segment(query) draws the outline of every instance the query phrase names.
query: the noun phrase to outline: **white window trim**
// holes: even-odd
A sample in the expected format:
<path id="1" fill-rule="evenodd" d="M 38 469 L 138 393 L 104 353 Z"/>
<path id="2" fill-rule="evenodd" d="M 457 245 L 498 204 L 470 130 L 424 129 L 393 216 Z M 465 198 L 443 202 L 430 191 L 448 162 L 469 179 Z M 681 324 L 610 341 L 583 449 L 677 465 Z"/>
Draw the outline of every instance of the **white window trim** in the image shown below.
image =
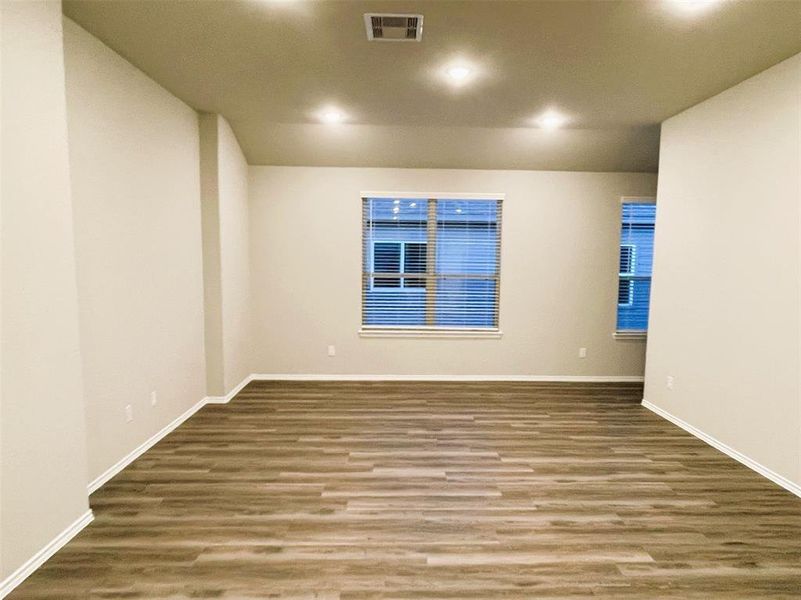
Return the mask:
<path id="1" fill-rule="evenodd" d="M 363 338 L 444 338 L 467 339 L 501 339 L 503 334 L 499 327 L 487 328 L 470 328 L 431 326 L 412 326 L 362 325 L 358 331 L 358 335 Z M 372 199 L 449 200 L 465 201 L 478 200 L 494 200 L 504 202 L 506 197 L 505 193 L 491 192 L 484 193 L 468 192 L 411 192 L 362 190 L 360 194 L 360 200 Z M 406 288 L 377 288 L 386 291 L 398 291 Z M 371 271 L 374 272 L 374 250 L 371 259 Z M 371 291 L 375 289 L 371 279 L 370 286 Z M 496 283 L 500 286 L 500 275 Z M 396 240 L 385 240 L 388 242 Z"/>
<path id="2" fill-rule="evenodd" d="M 645 330 L 617 330 L 611 335 L 615 340 L 624 341 L 645 341 L 647 338 L 647 329 Z M 657 198 L 653 196 L 622 196 L 620 199 L 621 208 L 623 204 L 637 203 L 657 205 Z M 620 274 L 618 274 L 618 286 L 620 279 Z M 618 304 L 615 306 L 627 306 Z M 623 245 L 628 244 L 619 244 L 619 247 Z M 652 280 L 652 275 L 648 277 Z M 619 251 L 618 253 L 618 261 L 619 259 Z"/>
<path id="3" fill-rule="evenodd" d="M 361 338 L 418 338 L 473 339 L 501 339 L 504 333 L 499 328 L 461 328 L 455 327 L 451 328 L 416 326 L 407 327 L 401 326 L 362 326 L 358 333 Z"/>
<path id="4" fill-rule="evenodd" d="M 496 192 L 486 193 L 439 192 L 430 193 L 426 192 L 379 191 L 362 191 L 359 196 L 363 199 L 367 198 L 378 199 L 391 199 L 454 200 L 505 200 L 505 194 Z"/>
<path id="5" fill-rule="evenodd" d="M 613 333 L 612 335 L 614 339 L 624 341 L 628 340 L 633 341 L 645 341 L 647 338 L 647 330 L 621 330 Z"/>
<path id="6" fill-rule="evenodd" d="M 656 198 L 652 196 L 622 196 L 620 199 L 620 203 L 623 204 L 637 203 L 646 204 L 652 204 L 656 205 Z"/>

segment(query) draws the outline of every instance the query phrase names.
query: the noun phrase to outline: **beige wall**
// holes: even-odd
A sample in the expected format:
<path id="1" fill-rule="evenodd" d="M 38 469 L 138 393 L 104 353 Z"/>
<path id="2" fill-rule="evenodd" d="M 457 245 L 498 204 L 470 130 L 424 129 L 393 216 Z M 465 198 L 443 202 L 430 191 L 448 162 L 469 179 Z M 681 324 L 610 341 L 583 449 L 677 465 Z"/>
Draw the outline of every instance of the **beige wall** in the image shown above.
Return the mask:
<path id="1" fill-rule="evenodd" d="M 801 55 L 796 56 L 665 122 L 662 129 L 655 262 L 647 362 L 645 399 L 792 481 L 801 484 L 801 399 L 799 385 L 799 274 L 799 208 L 801 198 Z M 667 390 L 666 376 L 674 376 L 674 390 Z"/>
<path id="2" fill-rule="evenodd" d="M 219 186 L 218 115 L 205 113 L 199 116 L 200 168 L 201 194 L 202 248 L 204 307 L 204 335 L 206 378 L 206 391 L 209 396 L 221 396 L 225 393 L 224 386 L 224 372 L 222 326 L 222 297 L 220 231 Z"/>
<path id="3" fill-rule="evenodd" d="M 219 159 L 220 224 L 224 377 L 224 387 L 226 394 L 252 372 L 252 324 L 249 248 L 249 227 L 248 165 L 231 127 L 221 116 L 218 123 Z"/>
<path id="4" fill-rule="evenodd" d="M 67 18 L 64 23 L 68 114 L 84 380 L 85 384 L 90 481 L 95 478 L 205 396 L 198 120 L 195 112 Z M 126 424 L 124 406 L 132 405 L 134 420 Z M 158 404 L 151 407 L 151 391 L 157 392 Z"/>
<path id="5" fill-rule="evenodd" d="M 2 26 L 2 253 L 2 393 L 0 397 L 0 439 L 2 495 L 0 513 L 0 580 L 8 576 L 88 510 L 86 491 L 87 474 L 71 200 L 70 194 L 62 39 L 61 10 L 59 2 L 1 2 L 0 11 Z"/>
<path id="6" fill-rule="evenodd" d="M 618 256 L 620 196 L 655 194 L 656 176 L 648 174 L 552 172 L 274 167 L 250 167 L 251 252 L 254 323 L 255 372 L 268 373 L 355 374 L 530 375 L 642 376 L 644 343 L 614 341 Z M 505 192 L 502 239 L 500 313 L 501 339 L 360 339 L 361 223 L 361 190 L 440 192 Z M 327 357 L 327 345 L 336 345 L 337 357 Z M 577 358 L 580 346 L 589 349 L 586 359 Z"/>
<path id="7" fill-rule="evenodd" d="M 213 396 L 224 396 L 251 373 L 251 316 L 249 246 L 248 167 L 239 145 L 227 121 L 218 114 L 201 114 L 200 119 L 201 169 L 203 215 L 203 256 L 205 308 L 205 335 L 208 393 Z"/>

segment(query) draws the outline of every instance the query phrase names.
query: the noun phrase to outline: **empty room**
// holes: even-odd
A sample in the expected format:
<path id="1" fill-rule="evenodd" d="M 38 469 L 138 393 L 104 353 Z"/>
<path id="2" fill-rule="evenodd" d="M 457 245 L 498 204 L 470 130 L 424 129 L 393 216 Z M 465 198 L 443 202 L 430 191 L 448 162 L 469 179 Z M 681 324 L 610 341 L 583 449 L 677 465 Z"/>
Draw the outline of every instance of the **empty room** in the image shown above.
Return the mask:
<path id="1" fill-rule="evenodd" d="M 631 600 L 801 598 L 801 0 L 0 0 L 0 597 L 12 600 L 403 600 L 619 598 Z"/>

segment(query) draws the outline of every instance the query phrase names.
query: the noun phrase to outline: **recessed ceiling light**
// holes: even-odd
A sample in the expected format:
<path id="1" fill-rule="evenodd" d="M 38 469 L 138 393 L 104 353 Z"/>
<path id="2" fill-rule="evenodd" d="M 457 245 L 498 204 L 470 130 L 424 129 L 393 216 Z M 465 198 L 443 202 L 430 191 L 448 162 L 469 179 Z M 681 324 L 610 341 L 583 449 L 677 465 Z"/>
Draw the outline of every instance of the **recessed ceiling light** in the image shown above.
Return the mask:
<path id="1" fill-rule="evenodd" d="M 345 114 L 341 111 L 335 108 L 327 108 L 320 111 L 318 116 L 321 122 L 328 124 L 337 124 L 341 123 L 346 119 Z"/>
<path id="2" fill-rule="evenodd" d="M 439 77 L 452 87 L 457 88 L 462 87 L 474 81 L 478 73 L 476 66 L 469 61 L 462 58 L 456 58 L 444 64 L 439 70 Z"/>
<path id="3" fill-rule="evenodd" d="M 454 54 L 432 69 L 431 73 L 434 79 L 445 83 L 455 90 L 475 84 L 480 78 L 482 81 L 487 73 L 487 66 L 481 61 L 472 60 L 467 54 Z"/>
<path id="4" fill-rule="evenodd" d="M 721 2 L 721 0 L 670 0 L 671 3 L 678 9 L 686 13 L 699 13 Z"/>
<path id="5" fill-rule="evenodd" d="M 535 119 L 535 124 L 544 129 L 556 129 L 566 124 L 568 120 L 565 116 L 558 112 L 553 110 L 550 110 Z"/>
<path id="6" fill-rule="evenodd" d="M 472 72 L 470 68 L 464 65 L 454 65 L 447 68 L 446 72 L 448 76 L 451 80 L 455 82 L 460 83 L 466 80 L 470 76 Z"/>

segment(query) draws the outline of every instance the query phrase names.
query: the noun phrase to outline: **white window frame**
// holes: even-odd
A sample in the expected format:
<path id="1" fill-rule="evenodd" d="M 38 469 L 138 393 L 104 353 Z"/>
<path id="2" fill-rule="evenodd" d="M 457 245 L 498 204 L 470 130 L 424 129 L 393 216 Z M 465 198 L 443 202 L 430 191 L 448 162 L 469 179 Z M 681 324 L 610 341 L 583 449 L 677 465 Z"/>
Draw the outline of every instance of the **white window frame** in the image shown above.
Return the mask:
<path id="1" fill-rule="evenodd" d="M 423 326 L 406 327 L 402 326 L 372 326 L 362 325 L 357 333 L 363 338 L 453 338 L 500 339 L 503 335 L 500 325 L 500 280 L 499 276 L 498 303 L 498 318 L 499 326 L 495 328 L 450 328 Z M 401 198 L 405 200 L 492 200 L 505 201 L 505 193 L 490 192 L 486 193 L 442 192 L 415 192 L 366 190 L 360 192 L 359 201 L 362 202 L 366 198 Z M 409 289 L 426 289 L 424 288 L 379 288 L 383 291 Z M 371 268 L 374 267 L 374 253 L 371 259 Z M 369 283 L 373 290 L 373 281 Z M 396 240 L 386 240 L 387 242 Z"/>
<path id="2" fill-rule="evenodd" d="M 618 213 L 618 231 L 620 231 L 622 216 L 622 208 L 623 204 L 637 203 L 657 205 L 657 201 L 656 197 L 650 196 L 624 196 L 620 198 L 620 208 L 621 212 Z M 613 339 L 625 341 L 628 340 L 644 342 L 647 338 L 647 330 L 616 330 L 612 335 Z M 617 271 L 619 271 L 619 249 L 622 245 L 619 238 L 618 243 L 617 263 L 618 265 Z M 617 284 L 619 287 L 620 275 L 618 272 Z M 619 305 L 615 303 L 616 312 Z"/>

